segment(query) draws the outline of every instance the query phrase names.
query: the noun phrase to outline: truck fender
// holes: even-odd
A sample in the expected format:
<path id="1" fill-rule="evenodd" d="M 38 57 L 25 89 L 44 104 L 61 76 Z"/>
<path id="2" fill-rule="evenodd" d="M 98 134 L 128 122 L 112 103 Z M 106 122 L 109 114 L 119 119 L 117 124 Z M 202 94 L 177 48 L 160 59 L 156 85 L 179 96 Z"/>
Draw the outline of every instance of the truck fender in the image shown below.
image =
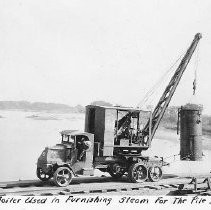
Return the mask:
<path id="1" fill-rule="evenodd" d="M 73 173 L 76 178 L 77 176 L 72 168 L 72 166 L 71 168 L 68 164 L 64 164 L 63 167 L 68 167 Z"/>
<path id="2" fill-rule="evenodd" d="M 60 167 L 66 167 L 70 169 L 73 173 L 73 175 L 77 177 L 77 176 L 72 168 L 69 164 L 56 164 L 58 165 L 54 168 L 54 172 Z"/>

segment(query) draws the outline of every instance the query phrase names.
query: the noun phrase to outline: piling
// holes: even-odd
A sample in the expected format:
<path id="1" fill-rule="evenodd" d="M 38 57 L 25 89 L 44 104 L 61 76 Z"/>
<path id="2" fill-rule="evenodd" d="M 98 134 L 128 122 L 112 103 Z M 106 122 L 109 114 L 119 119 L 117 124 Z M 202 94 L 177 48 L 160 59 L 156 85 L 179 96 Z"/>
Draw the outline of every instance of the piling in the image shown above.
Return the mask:
<path id="1" fill-rule="evenodd" d="M 180 131 L 180 159 L 182 160 L 186 160 L 197 161 L 202 160 L 202 115 L 201 117 L 202 111 L 202 106 L 200 105 L 192 104 L 188 104 L 184 106 L 183 106 L 179 109 Z"/>

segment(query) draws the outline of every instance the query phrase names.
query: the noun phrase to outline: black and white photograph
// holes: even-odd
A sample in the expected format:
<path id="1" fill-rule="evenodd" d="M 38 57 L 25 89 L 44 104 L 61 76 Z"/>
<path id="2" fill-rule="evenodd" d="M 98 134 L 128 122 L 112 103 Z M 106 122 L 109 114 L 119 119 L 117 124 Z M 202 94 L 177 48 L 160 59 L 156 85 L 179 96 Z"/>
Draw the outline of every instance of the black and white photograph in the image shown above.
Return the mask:
<path id="1" fill-rule="evenodd" d="M 209 209 L 211 202 L 211 0 L 185 0 L 67 0 L 0 0 L 0 209 L 23 209 L 40 208 L 44 209 L 69 208 L 85 209 L 110 207 L 119 209 L 126 208 L 199 208 Z"/>

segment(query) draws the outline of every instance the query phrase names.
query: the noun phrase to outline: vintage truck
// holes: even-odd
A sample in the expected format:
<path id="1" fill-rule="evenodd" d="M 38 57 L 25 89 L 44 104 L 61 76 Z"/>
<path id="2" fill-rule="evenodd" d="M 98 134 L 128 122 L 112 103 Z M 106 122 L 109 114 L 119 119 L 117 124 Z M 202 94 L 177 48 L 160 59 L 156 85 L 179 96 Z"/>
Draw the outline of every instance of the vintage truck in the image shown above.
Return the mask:
<path id="1" fill-rule="evenodd" d="M 82 175 L 93 175 L 94 169 L 98 169 L 104 172 L 108 172 L 113 177 L 117 179 L 121 178 L 126 173 L 130 182 L 142 182 L 148 179 L 152 181 L 157 181 L 161 179 L 163 173 L 162 166 L 166 164 L 161 158 L 155 157 L 153 158 L 143 155 L 143 151 L 148 149 L 151 145 L 151 142 L 167 108 L 185 70 L 194 52 L 201 37 L 199 32 L 195 37 L 180 63 L 152 113 L 137 108 L 119 107 L 109 107 L 89 105 L 86 107 L 85 124 L 85 132 L 81 132 L 74 130 L 66 130 L 61 132 L 61 143 L 54 146 L 45 148 L 38 160 L 37 165 L 37 174 L 38 178 L 44 181 L 48 180 L 53 177 L 55 184 L 59 186 L 67 186 L 71 181 L 73 176 Z"/>

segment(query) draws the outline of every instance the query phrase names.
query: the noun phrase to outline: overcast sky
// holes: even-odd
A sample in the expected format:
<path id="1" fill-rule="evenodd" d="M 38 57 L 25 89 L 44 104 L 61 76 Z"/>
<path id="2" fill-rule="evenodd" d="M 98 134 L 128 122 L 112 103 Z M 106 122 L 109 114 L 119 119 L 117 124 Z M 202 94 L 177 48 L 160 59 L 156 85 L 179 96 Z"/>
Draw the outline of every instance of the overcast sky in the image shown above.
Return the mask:
<path id="1" fill-rule="evenodd" d="M 129 106 L 135 106 L 169 68 L 172 64 L 189 46 L 197 32 L 201 32 L 203 36 L 199 44 L 199 59 L 197 71 L 198 78 L 197 99 L 205 107 L 205 113 L 211 113 L 211 0 L 205 0 L 167 0 L 143 0 L 82 0 L 0 0 L 0 100 L 21 100 L 64 103 L 69 105 L 88 104 L 94 100 L 104 100 L 116 104 L 121 104 Z M 194 55 L 178 87 L 170 105 L 182 105 L 191 101 L 192 89 L 192 84 L 194 77 L 194 65 L 197 59 Z M 156 103 L 161 94 L 161 92 L 156 94 L 153 102 Z"/>

